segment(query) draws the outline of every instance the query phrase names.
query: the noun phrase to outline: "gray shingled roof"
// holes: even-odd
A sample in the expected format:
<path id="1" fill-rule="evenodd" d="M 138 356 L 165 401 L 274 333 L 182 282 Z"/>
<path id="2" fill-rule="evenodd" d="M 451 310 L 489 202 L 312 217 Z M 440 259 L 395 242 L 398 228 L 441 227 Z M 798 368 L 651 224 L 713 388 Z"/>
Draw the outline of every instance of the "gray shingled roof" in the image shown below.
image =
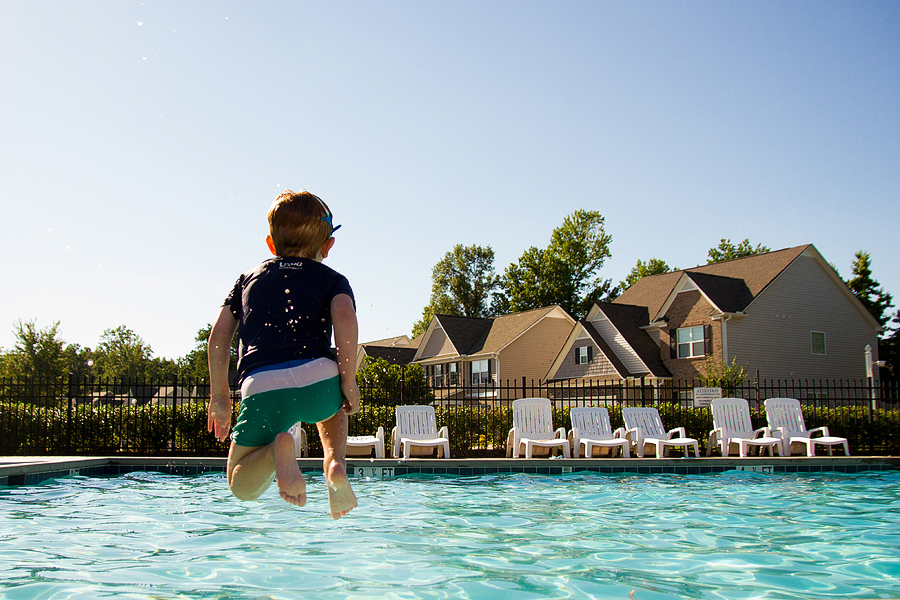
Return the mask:
<path id="1" fill-rule="evenodd" d="M 364 345 L 366 355 L 376 359 L 381 358 L 385 360 L 390 364 L 403 365 L 409 364 L 413 359 L 418 349 L 405 346 L 392 347 L 369 345 Z"/>
<path id="2" fill-rule="evenodd" d="M 664 364 L 661 355 L 659 346 L 646 331 L 640 328 L 649 324 L 650 315 L 647 307 L 600 302 L 598 306 L 625 339 L 628 344 L 642 360 L 649 370 L 651 375 L 658 377 L 672 377 L 671 373 Z M 638 376 L 643 374 L 631 372 L 630 376 Z"/>
<path id="3" fill-rule="evenodd" d="M 481 353 L 492 353 L 500 350 L 519 335 L 557 307 L 551 306 L 490 318 L 481 318 L 446 315 L 435 315 L 455 348 L 460 355 L 475 355 Z"/>
<path id="4" fill-rule="evenodd" d="M 713 264 L 699 266 L 681 271 L 643 277 L 621 294 L 613 303 L 647 307 L 652 318 L 656 316 L 684 272 L 725 312 L 741 312 L 777 277 L 798 257 L 809 248 L 808 244 L 800 246 Z"/>

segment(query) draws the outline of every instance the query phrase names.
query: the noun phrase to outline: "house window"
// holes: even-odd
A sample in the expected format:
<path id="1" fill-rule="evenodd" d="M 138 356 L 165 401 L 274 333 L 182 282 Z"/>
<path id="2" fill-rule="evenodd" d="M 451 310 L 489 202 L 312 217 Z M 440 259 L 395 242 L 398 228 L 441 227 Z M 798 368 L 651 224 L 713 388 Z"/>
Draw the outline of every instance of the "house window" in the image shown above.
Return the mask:
<path id="1" fill-rule="evenodd" d="M 443 385 L 443 365 L 434 365 L 433 370 L 433 384 L 435 387 L 439 387 Z"/>
<path id="2" fill-rule="evenodd" d="M 688 358 L 703 357 L 705 353 L 704 330 L 703 326 L 695 326 L 693 327 L 679 328 L 677 331 L 677 359 Z"/>
<path id="3" fill-rule="evenodd" d="M 447 385 L 458 385 L 458 363 L 451 363 L 447 365 Z"/>
<path id="4" fill-rule="evenodd" d="M 826 341 L 824 332 L 811 332 L 811 348 L 812 354 L 821 355 L 826 355 Z"/>
<path id="5" fill-rule="evenodd" d="M 577 347 L 575 357 L 576 364 L 587 364 L 591 362 L 592 358 L 592 347 L 590 346 Z"/>
<path id="6" fill-rule="evenodd" d="M 484 360 L 480 360 L 472 361 L 471 365 L 472 367 L 472 385 L 485 385 L 491 383 L 490 364 L 490 360 L 486 359 Z"/>

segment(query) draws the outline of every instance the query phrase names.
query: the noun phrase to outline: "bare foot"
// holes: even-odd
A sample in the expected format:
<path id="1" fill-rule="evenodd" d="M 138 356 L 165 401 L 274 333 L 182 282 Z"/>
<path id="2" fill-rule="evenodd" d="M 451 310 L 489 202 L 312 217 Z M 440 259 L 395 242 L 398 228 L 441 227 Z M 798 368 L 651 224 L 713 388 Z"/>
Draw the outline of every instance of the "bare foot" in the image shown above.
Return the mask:
<path id="1" fill-rule="evenodd" d="M 332 461 L 325 474 L 328 490 L 331 515 L 335 520 L 347 515 L 350 511 L 357 506 L 357 500 L 352 488 L 344 466 L 336 461 Z"/>
<path id="2" fill-rule="evenodd" d="M 281 496 L 286 502 L 298 506 L 303 506 L 306 502 L 306 482 L 297 464 L 296 459 L 293 438 L 290 433 L 284 432 L 278 435 L 273 443 L 274 459 L 276 470 L 276 482 Z"/>

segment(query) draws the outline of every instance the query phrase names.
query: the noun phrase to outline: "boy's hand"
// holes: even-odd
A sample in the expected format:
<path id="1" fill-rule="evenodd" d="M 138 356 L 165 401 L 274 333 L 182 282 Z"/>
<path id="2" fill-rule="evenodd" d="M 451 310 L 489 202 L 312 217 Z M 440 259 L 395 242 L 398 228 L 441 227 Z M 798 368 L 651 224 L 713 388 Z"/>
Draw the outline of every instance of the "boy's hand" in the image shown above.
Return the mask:
<path id="1" fill-rule="evenodd" d="M 208 431 L 213 432 L 216 438 L 220 441 L 224 441 L 228 438 L 228 434 L 231 426 L 231 420 L 233 408 L 231 398 L 227 395 L 212 395 L 208 407 Z"/>
<path id="2" fill-rule="evenodd" d="M 350 415 L 354 414 L 360 410 L 360 392 L 355 380 L 345 384 L 342 383 L 342 393 L 344 397 L 343 408 L 344 412 Z"/>

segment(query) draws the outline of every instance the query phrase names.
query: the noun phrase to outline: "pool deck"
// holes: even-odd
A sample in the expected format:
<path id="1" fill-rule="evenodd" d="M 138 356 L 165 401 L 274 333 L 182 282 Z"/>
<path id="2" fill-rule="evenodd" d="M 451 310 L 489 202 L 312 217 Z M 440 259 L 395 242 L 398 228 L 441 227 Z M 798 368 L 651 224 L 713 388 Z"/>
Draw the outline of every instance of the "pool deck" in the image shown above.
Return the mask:
<path id="1" fill-rule="evenodd" d="M 419 474 L 472 477 L 498 474 L 521 473 L 552 475 L 585 472 L 601 474 L 628 474 L 643 475 L 665 473 L 682 475 L 709 474 L 730 471 L 745 471 L 775 473 L 799 473 L 822 472 L 851 473 L 900 469 L 900 457 L 866 456 L 819 456 L 810 458 L 799 457 L 747 457 L 668 458 L 518 459 L 487 458 L 467 459 L 387 459 L 347 458 L 348 470 L 352 477 L 390 477 Z M 48 479 L 70 476 L 108 476 L 140 471 L 152 471 L 185 476 L 225 471 L 226 457 L 125 457 L 41 456 L 37 457 L 0 457 L 0 486 L 36 485 Z M 314 474 L 323 472 L 321 458 L 297 459 L 302 471 Z"/>

